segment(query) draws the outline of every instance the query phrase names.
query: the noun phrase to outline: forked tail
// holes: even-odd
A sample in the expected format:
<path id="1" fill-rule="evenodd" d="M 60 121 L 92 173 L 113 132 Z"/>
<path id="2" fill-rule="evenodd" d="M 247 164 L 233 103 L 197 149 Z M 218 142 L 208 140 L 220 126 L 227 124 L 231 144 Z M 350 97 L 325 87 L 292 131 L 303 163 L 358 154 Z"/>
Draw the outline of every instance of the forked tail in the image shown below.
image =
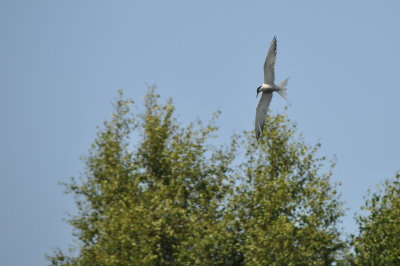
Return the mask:
<path id="1" fill-rule="evenodd" d="M 277 87 L 278 87 L 277 93 L 281 96 L 286 100 L 287 100 L 287 96 L 286 92 L 287 88 L 286 88 L 289 78 L 288 78 L 283 81 L 279 83 Z"/>

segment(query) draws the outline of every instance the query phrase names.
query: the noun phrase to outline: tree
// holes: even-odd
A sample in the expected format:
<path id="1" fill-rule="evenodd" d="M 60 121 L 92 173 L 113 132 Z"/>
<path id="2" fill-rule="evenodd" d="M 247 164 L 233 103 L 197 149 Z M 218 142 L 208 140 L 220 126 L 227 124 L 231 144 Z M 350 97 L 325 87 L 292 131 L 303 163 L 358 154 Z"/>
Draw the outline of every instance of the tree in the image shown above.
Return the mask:
<path id="1" fill-rule="evenodd" d="M 335 186 L 330 185 L 331 171 L 335 164 L 331 161 L 330 170 L 325 173 L 320 173 L 327 158 L 316 156 L 320 143 L 313 147 L 306 145 L 301 137 L 296 138 L 296 127 L 285 115 L 278 115 L 273 116 L 268 116 L 265 130 L 259 144 L 254 139 L 253 132 L 248 132 L 244 145 L 246 159 L 241 165 L 239 175 L 242 179 L 242 184 L 233 202 L 234 213 L 242 233 L 241 237 L 242 241 L 241 251 L 244 255 L 246 264 L 251 265 L 269 265 L 277 263 L 281 265 L 331 265 L 336 259 L 336 255 L 343 249 L 344 244 L 339 238 L 340 234 L 336 226 L 343 214 L 342 205 L 336 194 Z"/>
<path id="2" fill-rule="evenodd" d="M 135 117 L 130 111 L 131 100 L 124 100 L 121 92 L 116 104 L 112 120 L 104 124 L 104 129 L 99 132 L 90 152 L 84 160 L 86 164 L 86 172 L 80 183 L 73 178 L 70 183 L 66 184 L 67 192 L 74 194 L 79 213 L 68 221 L 75 228 L 75 234 L 80 244 L 78 248 L 79 255 L 75 258 L 67 257 L 59 250 L 47 258 L 54 264 L 79 265 L 124 265 L 209 264 L 223 263 L 222 252 L 219 245 L 223 223 L 219 222 L 224 210 L 222 206 L 230 185 L 228 175 L 231 170 L 229 166 L 233 159 L 234 143 L 228 148 L 216 148 L 206 143 L 216 129 L 214 124 L 217 113 L 209 124 L 205 126 L 200 122 L 183 128 L 177 122 L 173 114 L 174 108 L 171 101 L 164 105 L 158 103 L 158 97 L 153 86 L 149 91 L 145 100 L 145 112 Z M 131 136 L 139 140 L 136 146 L 130 148 L 129 143 Z"/>
<path id="3" fill-rule="evenodd" d="M 159 104 L 159 96 L 152 86 L 145 97 L 144 112 L 135 115 L 130 109 L 132 100 L 125 100 L 121 92 L 115 106 L 112 121 L 104 123 L 104 129 L 100 130 L 88 155 L 84 159 L 86 170 L 80 181 L 73 178 L 65 185 L 67 192 L 75 196 L 78 213 L 69 219 L 78 243 L 76 256 L 67 256 L 59 249 L 47 258 L 54 265 L 263 265 L 274 263 L 285 264 L 328 264 L 335 260 L 335 256 L 342 246 L 336 224 L 342 214 L 340 202 L 330 181 L 331 172 L 320 173 L 326 159 L 315 157 L 319 145 L 312 147 L 305 145 L 302 139 L 294 139 L 295 126 L 283 115 L 269 116 L 265 133 L 258 144 L 247 132 L 247 138 L 233 137 L 229 145 L 218 147 L 211 143 L 217 129 L 215 125 L 218 112 L 206 126 L 199 121 L 184 127 L 177 122 L 171 99 L 165 104 Z M 239 157 L 239 150 L 245 152 Z"/>
<path id="4" fill-rule="evenodd" d="M 354 249 L 354 254 L 350 261 L 356 265 L 400 265 L 400 174 L 397 174 L 395 178 L 384 182 L 383 187 L 379 188 L 377 192 L 373 193 L 369 192 L 365 204 L 362 208 L 369 213 L 366 215 L 360 215 L 356 218 L 359 229 L 358 235 L 351 238 L 351 244 Z"/>

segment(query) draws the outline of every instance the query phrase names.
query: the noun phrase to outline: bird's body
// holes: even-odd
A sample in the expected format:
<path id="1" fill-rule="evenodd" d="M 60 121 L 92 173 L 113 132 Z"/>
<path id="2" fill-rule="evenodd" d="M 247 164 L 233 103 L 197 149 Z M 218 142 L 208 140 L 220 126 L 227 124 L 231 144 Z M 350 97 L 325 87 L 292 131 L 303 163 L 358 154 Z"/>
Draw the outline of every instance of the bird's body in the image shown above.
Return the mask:
<path id="1" fill-rule="evenodd" d="M 276 92 L 286 99 L 286 87 L 289 77 L 277 85 L 275 83 L 275 72 L 274 70 L 276 58 L 276 50 L 277 44 L 275 36 L 271 43 L 264 65 L 264 83 L 257 88 L 257 96 L 262 91 L 262 95 L 257 107 L 256 111 L 255 128 L 256 139 L 258 140 L 263 130 L 265 122 L 267 116 L 267 112 L 272 98 L 273 92 Z"/>
<path id="2" fill-rule="evenodd" d="M 274 84 L 270 85 L 272 84 L 267 84 L 263 83 L 260 89 L 263 92 L 270 93 L 271 91 L 271 93 L 275 91 L 278 91 L 278 89 L 276 85 Z"/>

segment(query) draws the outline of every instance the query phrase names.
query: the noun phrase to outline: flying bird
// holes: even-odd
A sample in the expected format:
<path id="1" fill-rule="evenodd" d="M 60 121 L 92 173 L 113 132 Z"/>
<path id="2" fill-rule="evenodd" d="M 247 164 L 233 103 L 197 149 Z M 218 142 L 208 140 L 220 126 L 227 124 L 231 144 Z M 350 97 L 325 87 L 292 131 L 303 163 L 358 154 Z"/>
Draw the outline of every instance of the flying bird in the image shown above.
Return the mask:
<path id="1" fill-rule="evenodd" d="M 275 36 L 272 41 L 264 64 L 264 81 L 262 85 L 257 88 L 257 97 L 260 92 L 262 92 L 262 95 L 257 107 L 256 111 L 255 126 L 255 133 L 257 142 L 263 130 L 267 115 L 267 112 L 272 98 L 273 92 L 276 92 L 282 96 L 287 101 L 286 92 L 287 88 L 286 88 L 289 78 L 286 79 L 277 85 L 275 85 L 275 70 L 274 70 L 276 58 L 277 41 Z"/>

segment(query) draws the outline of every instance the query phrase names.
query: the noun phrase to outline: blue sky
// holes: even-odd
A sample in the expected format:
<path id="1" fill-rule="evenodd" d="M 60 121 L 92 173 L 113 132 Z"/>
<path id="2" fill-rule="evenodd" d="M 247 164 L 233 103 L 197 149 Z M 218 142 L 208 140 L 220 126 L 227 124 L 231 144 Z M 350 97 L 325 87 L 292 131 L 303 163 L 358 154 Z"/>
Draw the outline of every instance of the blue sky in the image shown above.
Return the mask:
<path id="1" fill-rule="evenodd" d="M 46 265 L 44 254 L 56 246 L 66 250 L 72 242 L 71 227 L 62 220 L 68 212 L 74 212 L 74 201 L 63 193 L 63 188 L 57 184 L 83 172 L 83 165 L 79 158 L 86 153 L 95 137 L 97 126 L 110 117 L 111 103 L 120 87 L 140 105 L 148 85 L 156 83 L 164 99 L 173 97 L 181 121 L 185 123 L 197 119 L 208 120 L 214 111 L 221 110 L 220 127 L 220 143 L 227 143 L 231 134 L 252 129 L 257 102 L 256 89 L 262 82 L 262 66 L 271 40 L 275 34 L 278 40 L 276 79 L 280 81 L 289 76 L 288 95 L 290 101 L 289 114 L 309 144 L 322 142 L 321 153 L 339 158 L 332 179 L 342 183 L 340 190 L 349 210 L 343 224 L 346 232 L 354 232 L 353 214 L 360 208 L 367 189 L 394 175 L 400 168 L 400 96 L 399 73 L 400 22 L 399 1 L 148 1 L 0 1 L 0 7 L 0 177 L 0 265 Z M 275 112 L 282 112 L 286 103 L 275 95 L 270 108 Z"/>

